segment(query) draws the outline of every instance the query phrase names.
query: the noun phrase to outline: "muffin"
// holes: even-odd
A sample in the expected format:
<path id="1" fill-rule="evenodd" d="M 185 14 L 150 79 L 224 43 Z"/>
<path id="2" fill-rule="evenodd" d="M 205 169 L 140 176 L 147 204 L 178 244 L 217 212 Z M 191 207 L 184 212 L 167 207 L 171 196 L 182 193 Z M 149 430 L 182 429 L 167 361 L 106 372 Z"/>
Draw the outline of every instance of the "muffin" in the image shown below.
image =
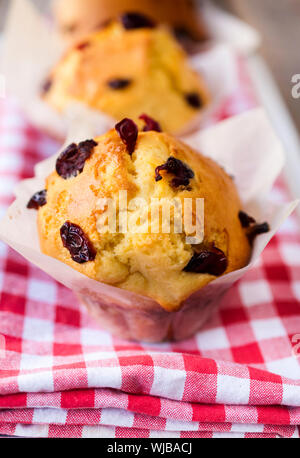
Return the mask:
<path id="1" fill-rule="evenodd" d="M 73 42 L 83 37 L 87 34 L 102 27 L 109 21 L 116 19 L 119 15 L 127 12 L 144 14 L 159 24 L 167 24 L 173 29 L 174 33 L 179 39 L 197 41 L 204 41 L 207 37 L 207 33 L 206 28 L 198 10 L 196 1 L 192 0 L 176 0 L 176 6 L 174 9 L 174 0 L 66 0 L 55 0 L 53 5 L 54 15 L 60 31 L 64 38 L 70 42 Z"/>
<path id="2" fill-rule="evenodd" d="M 92 279 L 153 300 L 155 313 L 172 313 L 178 311 L 188 298 L 222 275 L 244 267 L 250 259 L 252 242 L 255 236 L 268 230 L 267 224 L 260 225 L 241 210 L 242 206 L 233 180 L 223 169 L 214 162 L 168 134 L 161 132 L 158 123 L 147 116 L 143 116 L 138 127 L 132 120 L 126 119 L 117 124 L 116 128 L 97 138 L 70 145 L 61 153 L 56 162 L 56 170 L 47 178 L 45 190 L 33 196 L 27 207 L 38 209 L 38 229 L 41 249 L 44 254 L 55 258 Z M 193 223 L 203 218 L 204 233 L 201 238 L 195 236 L 195 228 L 185 224 L 188 210 L 185 206 L 186 199 L 193 203 L 191 212 Z M 166 229 L 161 220 L 161 212 L 155 213 L 161 201 L 170 208 L 170 226 Z M 115 225 L 108 228 L 107 223 L 111 210 L 110 202 L 114 202 Z M 204 214 L 197 212 L 195 202 L 204 198 Z M 126 206 L 122 200 L 126 194 Z M 115 309 L 106 305 L 110 312 Z M 178 231 L 178 222 L 183 224 Z"/>
<path id="3" fill-rule="evenodd" d="M 165 29 L 153 27 L 145 22 L 140 23 L 138 28 L 129 28 L 126 21 L 112 24 L 102 30 L 91 35 L 83 42 L 69 50 L 44 84 L 42 92 L 43 98 L 58 111 L 63 112 L 71 102 L 80 102 L 95 110 L 100 111 L 115 119 L 121 119 L 126 116 L 136 120 L 142 111 L 154 117 L 160 122 L 163 129 L 171 133 L 179 133 L 186 129 L 189 124 L 199 116 L 209 100 L 207 88 L 200 75 L 190 68 L 186 55 L 170 34 Z"/>

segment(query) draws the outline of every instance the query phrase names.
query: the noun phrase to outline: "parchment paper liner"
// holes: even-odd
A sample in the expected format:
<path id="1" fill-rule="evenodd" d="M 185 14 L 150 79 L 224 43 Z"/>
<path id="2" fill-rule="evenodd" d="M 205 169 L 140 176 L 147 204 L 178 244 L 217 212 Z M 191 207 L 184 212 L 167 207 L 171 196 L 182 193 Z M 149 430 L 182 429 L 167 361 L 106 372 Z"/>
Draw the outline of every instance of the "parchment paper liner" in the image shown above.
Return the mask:
<path id="1" fill-rule="evenodd" d="M 219 41 L 229 45 L 240 53 L 245 55 L 249 55 L 255 52 L 261 44 L 261 37 L 258 31 L 245 22 L 241 20 L 237 17 L 216 6 L 209 0 L 204 0 L 204 4 L 201 8 L 201 12 L 204 22 L 207 26 L 209 35 L 217 42 Z"/>
<path id="2" fill-rule="evenodd" d="M 69 106 L 64 114 L 59 114 L 40 98 L 40 93 L 42 85 L 64 51 L 64 44 L 52 26 L 50 21 L 39 12 L 29 0 L 11 0 L 11 6 L 5 28 L 0 71 L 5 75 L 7 93 L 17 97 L 25 113 L 33 124 L 44 131 L 63 141 L 65 138 L 73 111 L 73 106 Z M 230 95 L 235 92 L 238 82 L 238 75 L 237 62 L 233 51 L 225 44 L 217 43 L 204 51 L 190 58 L 191 66 L 203 76 L 213 99 L 206 109 L 200 112 L 178 135 L 185 135 L 205 126 L 210 114 Z M 82 116 L 89 117 L 98 123 L 99 133 L 103 133 L 116 124 L 115 120 L 104 114 L 77 103 L 77 110 L 82 109 Z"/>
<path id="3" fill-rule="evenodd" d="M 44 179 L 54 168 L 56 156 L 37 164 L 35 178 L 23 181 L 18 186 L 16 192 L 17 197 L 0 224 L 0 238 L 33 263 L 57 280 L 73 290 L 95 318 L 104 326 L 120 337 L 155 342 L 171 339 L 180 340 L 193 335 L 205 322 L 219 303 L 224 294 L 232 284 L 242 277 L 258 258 L 281 224 L 296 207 L 297 201 L 284 205 L 277 205 L 268 201 L 266 197 L 284 164 L 284 156 L 281 145 L 274 133 L 263 111 L 258 109 L 224 122 L 188 138 L 189 144 L 215 160 L 234 176 L 243 204 L 243 208 L 256 218 L 260 222 L 268 220 L 272 230 L 267 234 L 261 235 L 255 240 L 251 262 L 247 267 L 219 278 L 196 293 L 183 303 L 179 311 L 170 313 L 166 311 L 158 304 L 151 299 L 92 280 L 59 261 L 44 255 L 40 252 L 36 223 L 36 216 L 34 212 L 26 209 L 26 204 L 33 193 L 44 188 Z M 95 125 L 87 124 L 81 119 L 74 120 L 67 143 L 93 137 L 96 133 Z"/>

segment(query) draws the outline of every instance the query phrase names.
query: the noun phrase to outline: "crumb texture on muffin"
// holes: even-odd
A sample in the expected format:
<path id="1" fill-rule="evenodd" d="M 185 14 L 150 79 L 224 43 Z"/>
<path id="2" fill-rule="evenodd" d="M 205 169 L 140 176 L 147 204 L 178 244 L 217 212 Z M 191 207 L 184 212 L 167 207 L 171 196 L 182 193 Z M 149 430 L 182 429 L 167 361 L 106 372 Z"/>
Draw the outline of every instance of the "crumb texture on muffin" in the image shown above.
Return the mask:
<path id="1" fill-rule="evenodd" d="M 102 112 L 117 120 L 126 116 L 135 119 L 143 112 L 156 119 L 165 131 L 178 134 L 188 128 L 209 102 L 208 90 L 201 76 L 190 67 L 187 56 L 168 31 L 159 27 L 149 27 L 126 30 L 119 21 L 89 36 L 69 50 L 55 68 L 43 88 L 43 98 L 58 111 L 63 112 L 71 102 L 80 102 L 91 108 Z"/>
<path id="2" fill-rule="evenodd" d="M 241 204 L 233 181 L 216 163 L 167 134 L 155 131 L 139 132 L 132 155 L 115 128 L 102 136 L 78 145 L 77 158 L 84 151 L 87 158 L 81 170 L 68 175 L 59 168 L 50 175 L 46 181 L 47 201 L 38 209 L 38 224 L 41 248 L 44 253 L 58 259 L 91 278 L 106 283 L 152 298 L 165 309 L 171 311 L 175 310 L 193 293 L 215 279 L 217 275 L 244 267 L 249 260 L 251 249 L 245 230 L 242 226 L 239 216 Z M 175 198 L 182 200 L 186 198 L 204 198 L 204 241 L 198 246 L 188 244 L 185 232 L 175 233 L 172 223 L 170 233 L 132 233 L 129 228 L 144 224 L 143 216 L 150 215 L 157 203 L 153 198 L 171 201 Z M 102 231 L 108 216 L 107 198 L 114 199 L 117 210 L 121 205 L 118 191 L 126 191 L 128 204 L 128 233 Z M 80 263 L 73 261 L 68 243 L 77 257 L 81 244 L 93 251 L 92 261 Z M 193 268 L 198 256 L 202 256 L 207 251 L 216 256 L 205 260 L 209 273 L 199 273 Z M 65 231 L 71 224 L 80 228 L 80 238 Z M 220 272 L 209 267 L 214 259 L 224 263 L 219 265 Z M 136 198 L 143 198 L 145 203 L 142 209 L 138 207 Z M 61 235 L 61 229 L 64 225 L 65 237 L 63 242 Z M 93 148 L 91 154 L 86 154 L 86 147 Z M 181 179 L 176 182 L 172 171 Z M 69 155 L 75 154 L 70 147 Z M 172 214 L 173 220 L 176 215 L 175 209 Z M 220 252 L 226 260 L 220 259 Z"/>

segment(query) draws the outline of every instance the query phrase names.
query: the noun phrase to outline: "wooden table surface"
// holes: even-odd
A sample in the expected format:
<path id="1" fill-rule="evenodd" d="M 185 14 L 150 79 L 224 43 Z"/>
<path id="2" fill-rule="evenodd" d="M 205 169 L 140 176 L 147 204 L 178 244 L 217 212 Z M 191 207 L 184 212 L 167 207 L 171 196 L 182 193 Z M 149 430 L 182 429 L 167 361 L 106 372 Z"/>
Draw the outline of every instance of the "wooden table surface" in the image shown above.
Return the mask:
<path id="1" fill-rule="evenodd" d="M 249 23 L 259 31 L 262 37 L 262 46 L 260 52 L 264 57 L 270 68 L 294 120 L 299 132 L 300 132 L 300 99 L 293 99 L 291 92 L 293 86 L 291 82 L 292 76 L 296 74 L 300 74 L 300 0 L 213 0 L 219 5 L 230 11 Z"/>

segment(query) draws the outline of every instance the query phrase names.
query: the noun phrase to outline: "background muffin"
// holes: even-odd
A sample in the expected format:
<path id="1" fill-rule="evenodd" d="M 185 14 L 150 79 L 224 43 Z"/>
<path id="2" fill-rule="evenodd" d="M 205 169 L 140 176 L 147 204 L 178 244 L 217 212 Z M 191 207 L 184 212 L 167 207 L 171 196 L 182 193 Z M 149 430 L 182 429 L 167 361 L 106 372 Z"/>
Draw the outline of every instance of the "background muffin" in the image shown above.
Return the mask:
<path id="1" fill-rule="evenodd" d="M 247 264 L 251 251 L 248 224 L 244 224 L 240 217 L 241 204 L 233 181 L 217 164 L 167 134 L 158 132 L 159 128 L 147 119 L 145 127 L 157 131 L 138 131 L 136 126 L 131 120 L 124 120 L 113 130 L 98 138 L 69 146 L 58 158 L 56 169 L 47 179 L 46 189 L 39 204 L 38 225 L 42 252 L 58 259 L 91 278 L 106 283 L 152 298 L 168 311 L 175 311 L 187 297 L 222 274 L 241 268 Z M 137 197 L 145 199 L 144 212 L 149 216 L 154 204 L 152 198 L 164 199 L 205 198 L 204 225 L 204 239 L 198 246 L 187 243 L 187 232 L 175 233 L 173 224 L 169 233 L 132 233 L 131 228 L 140 215 L 138 208 L 130 208 L 128 215 L 128 232 L 101 232 L 107 215 L 107 206 L 103 204 L 103 199 L 112 198 L 120 206 L 119 191 L 127 191 L 128 206 Z"/>
<path id="2" fill-rule="evenodd" d="M 81 39 L 84 35 L 101 27 L 111 20 L 126 12 L 132 12 L 141 13 L 146 15 L 156 22 L 170 25 L 177 37 L 184 39 L 189 38 L 196 41 L 203 41 L 207 36 L 207 32 L 197 7 L 197 2 L 193 0 L 161 0 L 55 0 L 53 7 L 54 13 L 59 29 L 65 38 L 70 41 Z"/>
<path id="3" fill-rule="evenodd" d="M 151 22 L 142 18 L 134 27 L 127 16 L 102 30 L 91 35 L 68 51 L 44 85 L 43 94 L 46 101 L 59 111 L 63 111 L 71 101 L 79 101 L 116 119 L 121 119 L 126 116 L 137 119 L 141 112 L 145 112 L 159 121 L 163 129 L 172 133 L 180 133 L 196 118 L 209 101 L 209 96 L 205 85 L 200 75 L 190 68 L 187 57 L 175 40 L 165 29 L 153 27 Z"/>

